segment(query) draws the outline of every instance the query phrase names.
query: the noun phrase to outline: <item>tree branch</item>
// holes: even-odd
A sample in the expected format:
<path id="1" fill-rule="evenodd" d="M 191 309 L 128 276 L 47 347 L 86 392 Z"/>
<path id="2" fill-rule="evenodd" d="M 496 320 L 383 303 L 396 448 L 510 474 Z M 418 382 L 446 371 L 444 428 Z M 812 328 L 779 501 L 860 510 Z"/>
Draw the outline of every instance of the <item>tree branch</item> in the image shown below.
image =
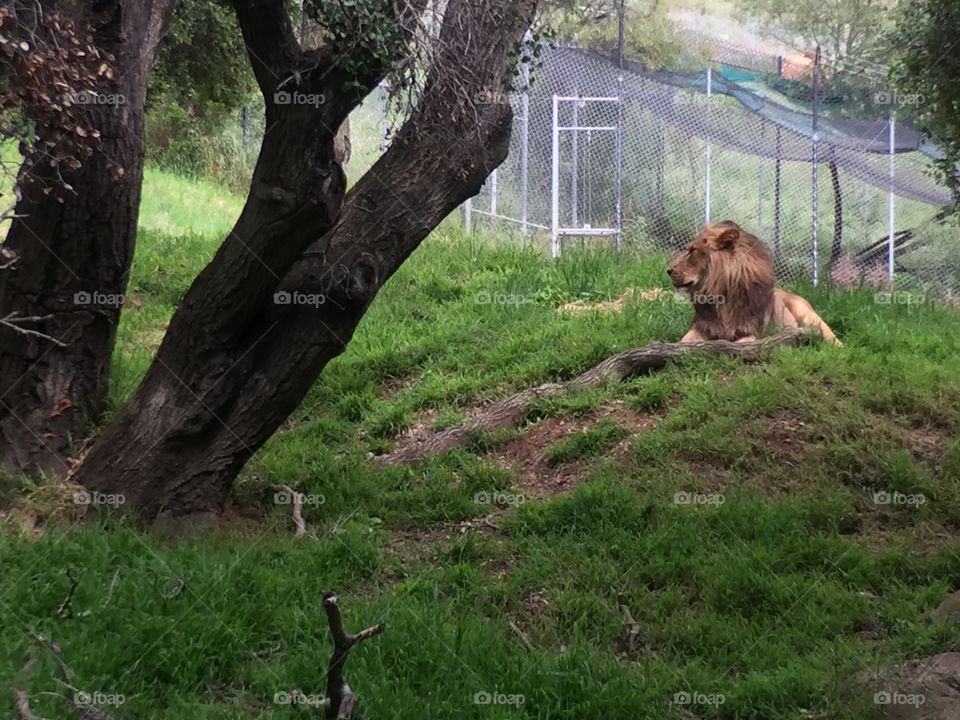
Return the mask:
<path id="1" fill-rule="evenodd" d="M 328 667 L 327 678 L 327 697 L 325 701 L 326 717 L 332 720 L 347 720 L 352 717 L 352 713 L 357 701 L 355 694 L 344 679 L 343 670 L 349 653 L 353 646 L 369 638 L 379 634 L 384 630 L 384 624 L 380 623 L 355 634 L 347 634 L 344 628 L 338 604 L 338 596 L 332 591 L 323 594 L 323 604 L 334 641 L 334 650 Z"/>
<path id="2" fill-rule="evenodd" d="M 753 342 L 743 343 L 720 340 L 691 343 L 678 343 L 659 342 L 621 352 L 601 362 L 567 383 L 548 383 L 526 390 L 482 408 L 477 415 L 461 425 L 436 433 L 420 442 L 400 448 L 376 458 L 377 462 L 383 465 L 402 463 L 419 465 L 432 455 L 447 451 L 469 443 L 478 432 L 490 432 L 511 427 L 521 420 L 535 401 L 564 395 L 578 389 L 598 386 L 610 381 L 620 381 L 643 372 L 662 369 L 670 362 L 688 354 L 701 351 L 732 357 L 748 362 L 758 361 L 775 346 L 783 344 L 794 345 L 807 337 L 807 332 L 798 328 L 787 328 L 776 334 Z"/>

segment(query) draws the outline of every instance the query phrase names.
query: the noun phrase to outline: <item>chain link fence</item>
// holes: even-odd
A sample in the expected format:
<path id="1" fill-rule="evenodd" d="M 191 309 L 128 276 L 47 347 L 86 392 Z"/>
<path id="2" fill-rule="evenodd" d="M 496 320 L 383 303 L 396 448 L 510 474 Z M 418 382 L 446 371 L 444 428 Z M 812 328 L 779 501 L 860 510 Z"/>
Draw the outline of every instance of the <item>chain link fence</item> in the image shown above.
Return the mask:
<path id="1" fill-rule="evenodd" d="M 504 231 L 509 228 L 532 241 L 551 239 L 555 255 L 571 242 L 602 243 L 644 252 L 672 252 L 693 238 L 705 221 L 734 220 L 764 240 L 774 252 L 781 279 L 831 280 L 842 285 L 889 285 L 952 297 L 960 288 L 960 247 L 955 226 L 942 211 L 951 202 L 949 191 L 935 181 L 928 170 L 937 150 L 909 128 L 898 126 L 894 118 L 873 122 L 827 119 L 763 98 L 711 69 L 700 73 L 650 73 L 627 61 L 625 68 L 604 55 L 570 47 L 544 48 L 531 82 L 508 98 L 516 112 L 509 156 L 476 197 L 463 207 L 467 223 L 489 223 Z M 875 102 L 895 110 L 896 99 L 878 87 Z"/>

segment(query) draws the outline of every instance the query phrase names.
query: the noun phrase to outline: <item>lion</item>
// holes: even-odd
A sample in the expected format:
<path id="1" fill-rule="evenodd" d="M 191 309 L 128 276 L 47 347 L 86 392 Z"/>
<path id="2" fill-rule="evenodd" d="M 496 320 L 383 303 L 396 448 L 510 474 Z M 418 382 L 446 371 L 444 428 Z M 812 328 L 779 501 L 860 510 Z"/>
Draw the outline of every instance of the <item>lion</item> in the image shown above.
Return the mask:
<path id="1" fill-rule="evenodd" d="M 759 239 L 730 220 L 706 224 L 700 234 L 668 265 L 667 272 L 675 288 L 688 295 L 694 306 L 693 325 L 680 341 L 686 343 L 718 339 L 740 342 L 749 342 L 776 327 L 815 327 L 826 341 L 839 346 L 841 342 L 805 299 L 775 287 L 774 262 L 769 251 Z"/>

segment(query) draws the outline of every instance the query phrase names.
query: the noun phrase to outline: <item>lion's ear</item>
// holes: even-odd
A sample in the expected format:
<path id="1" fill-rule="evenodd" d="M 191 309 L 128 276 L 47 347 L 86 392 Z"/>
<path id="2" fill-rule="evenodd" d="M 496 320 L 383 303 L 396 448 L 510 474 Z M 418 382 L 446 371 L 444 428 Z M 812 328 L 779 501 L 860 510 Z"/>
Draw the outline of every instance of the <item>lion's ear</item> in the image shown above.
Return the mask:
<path id="1" fill-rule="evenodd" d="M 723 232 L 709 240 L 710 245 L 719 250 L 726 250 L 732 248 L 735 243 L 739 238 L 741 233 L 739 228 L 735 226 L 724 230 Z"/>

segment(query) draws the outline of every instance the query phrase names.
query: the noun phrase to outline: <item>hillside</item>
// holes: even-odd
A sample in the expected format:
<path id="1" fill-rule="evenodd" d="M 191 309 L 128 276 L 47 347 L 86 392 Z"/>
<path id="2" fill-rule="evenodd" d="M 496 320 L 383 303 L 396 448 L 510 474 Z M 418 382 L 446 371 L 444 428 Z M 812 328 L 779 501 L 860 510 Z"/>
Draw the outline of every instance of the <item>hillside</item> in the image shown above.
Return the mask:
<path id="1" fill-rule="evenodd" d="M 691 310 L 668 292 L 651 301 L 636 293 L 619 312 L 557 313 L 559 304 L 616 299 L 627 289 L 666 288 L 665 257 L 620 257 L 597 250 L 570 251 L 558 261 L 488 234 L 464 235 L 452 217 L 422 246 L 380 294 L 345 353 L 330 365 L 300 408 L 246 467 L 219 532 L 174 544 L 162 542 L 118 522 L 79 525 L 66 488 L 29 488 L 14 504 L 7 486 L 0 553 L 0 605 L 13 619 L 0 641 L 0 676 L 23 683 L 39 716 L 68 717 L 51 658 L 32 638 L 38 633 L 56 640 L 80 690 L 124 696 L 116 715 L 140 718 L 287 718 L 311 710 L 283 702 L 295 688 L 308 697 L 323 695 L 331 644 L 319 595 L 334 588 L 351 631 L 383 620 L 387 630 L 354 651 L 346 672 L 368 718 L 392 718 L 867 718 L 879 708 L 849 680 L 856 672 L 952 649 L 957 629 L 930 616 L 943 597 L 960 587 L 960 312 L 928 302 L 879 303 L 873 292 L 799 287 L 846 345 L 779 348 L 762 364 L 695 356 L 655 374 L 537 405 L 520 426 L 429 461 L 423 468 L 380 467 L 371 459 L 419 430 L 453 426 L 481 405 L 542 382 L 568 379 L 617 351 L 683 335 Z M 223 189 L 151 170 L 146 176 L 140 238 L 114 361 L 111 399 L 118 408 L 141 378 L 179 299 L 239 212 L 240 200 Z M 275 496 L 274 484 L 306 493 L 307 537 L 294 538 L 289 506 Z M 70 592 L 69 570 L 80 577 L 66 613 L 58 612 Z M 14 713 L 12 694 L 1 693 L 0 710 Z"/>

